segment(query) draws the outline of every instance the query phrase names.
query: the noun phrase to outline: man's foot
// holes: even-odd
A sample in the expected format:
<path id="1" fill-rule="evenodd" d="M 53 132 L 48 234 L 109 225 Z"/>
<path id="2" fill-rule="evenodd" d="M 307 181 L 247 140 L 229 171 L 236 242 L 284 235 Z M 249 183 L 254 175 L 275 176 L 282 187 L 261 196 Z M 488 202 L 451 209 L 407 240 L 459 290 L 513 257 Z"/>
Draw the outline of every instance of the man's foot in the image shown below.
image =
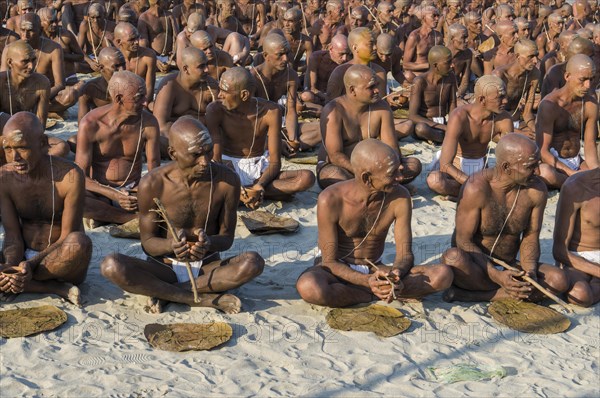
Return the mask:
<path id="1" fill-rule="evenodd" d="M 58 295 L 62 298 L 79 307 L 81 307 L 81 293 L 80 289 L 76 286 L 69 283 L 62 283 L 60 288 L 56 291 L 54 293 Z"/>
<path id="2" fill-rule="evenodd" d="M 200 303 L 193 303 L 192 306 L 208 307 L 215 308 L 225 313 L 230 314 L 238 314 L 241 310 L 241 302 L 239 298 L 234 295 L 230 294 L 201 294 L 200 297 Z"/>
<path id="3" fill-rule="evenodd" d="M 163 300 L 156 298 L 150 297 L 147 304 L 144 308 L 145 311 L 152 314 L 158 314 L 162 313 L 163 309 L 168 303 L 168 301 Z"/>
<path id="4" fill-rule="evenodd" d="M 5 292 L 0 292 L 0 302 L 6 303 L 10 303 L 11 302 L 16 298 L 17 294 Z"/>

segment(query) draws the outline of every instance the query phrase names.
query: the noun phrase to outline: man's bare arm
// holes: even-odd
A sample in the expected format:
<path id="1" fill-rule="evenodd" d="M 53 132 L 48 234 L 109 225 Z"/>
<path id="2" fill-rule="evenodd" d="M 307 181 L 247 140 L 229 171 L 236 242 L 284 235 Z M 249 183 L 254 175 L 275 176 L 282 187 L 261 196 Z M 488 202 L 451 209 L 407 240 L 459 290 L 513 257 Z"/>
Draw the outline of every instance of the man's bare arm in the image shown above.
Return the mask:
<path id="1" fill-rule="evenodd" d="M 298 130 L 298 117 L 296 108 L 297 98 L 297 93 L 298 77 L 295 71 L 290 74 L 290 79 L 287 83 L 287 97 L 286 106 L 287 110 L 285 118 L 287 134 L 288 138 L 292 141 L 299 141 Z"/>
<path id="2" fill-rule="evenodd" d="M 64 69 L 63 50 L 58 44 L 57 47 L 53 50 L 51 54 L 52 64 L 52 72 L 54 81 L 54 85 L 50 91 L 50 99 L 54 98 L 60 91 L 64 89 L 65 85 Z"/>
<path id="3" fill-rule="evenodd" d="M 394 237 L 396 248 L 396 253 L 393 268 L 399 270 L 400 278 L 404 277 L 414 265 L 414 256 L 412 250 L 412 232 L 411 228 L 412 204 L 407 190 L 403 187 L 397 187 L 405 191 L 404 195 L 392 202 L 394 209 L 395 216 Z"/>
<path id="4" fill-rule="evenodd" d="M 139 46 L 149 48 L 150 46 L 150 39 L 149 30 L 147 25 L 145 19 L 146 16 L 142 14 L 139 18 L 138 20 L 137 29 L 139 33 L 140 38 L 139 39 Z"/>
<path id="5" fill-rule="evenodd" d="M 556 212 L 553 242 L 553 255 L 556 261 L 566 266 L 570 266 L 576 269 L 594 277 L 600 278 L 600 265 L 591 262 L 582 257 L 572 253 L 569 249 L 570 243 L 573 236 L 576 220 L 578 215 L 581 210 L 582 204 L 579 200 L 581 196 L 580 190 L 583 188 L 579 186 L 573 181 L 568 180 L 562 185 Z"/>
<path id="6" fill-rule="evenodd" d="M 536 142 L 539 148 L 542 161 L 557 169 L 562 171 L 569 176 L 575 173 L 575 172 L 558 160 L 550 151 L 552 140 L 555 120 L 557 112 L 555 108 L 557 105 L 549 101 L 542 101 L 539 106 L 536 124 Z"/>
<path id="7" fill-rule="evenodd" d="M 148 112 L 145 116 L 151 116 L 146 118 L 151 120 L 143 127 L 143 132 L 146 142 L 145 150 L 147 166 L 148 170 L 150 171 L 155 168 L 160 166 L 160 136 L 159 127 L 154 117 Z M 142 112 L 146 113 L 147 111 L 143 110 Z"/>
<path id="8" fill-rule="evenodd" d="M 0 176 L 3 182 L 0 189 L 0 205 L 2 220 L 2 224 L 5 232 L 4 237 L 3 248 L 4 264 L 11 266 L 16 266 L 22 261 L 25 249 L 21 230 L 21 226 L 18 214 L 16 208 L 9 192 L 9 190 L 15 182 L 9 174 L 12 172 L 7 171 L 5 166 L 0 172 Z M 13 180 L 9 183 L 9 179 Z"/>
<path id="9" fill-rule="evenodd" d="M 455 167 L 453 163 L 456 156 L 458 146 L 459 138 L 462 132 L 462 125 L 469 123 L 464 116 L 464 111 L 456 110 L 450 113 L 448 124 L 442 145 L 439 163 L 441 173 L 446 173 L 462 185 L 468 180 L 469 176 L 456 167 Z"/>
<path id="10" fill-rule="evenodd" d="M 544 212 L 547 200 L 547 189 L 545 184 L 540 179 L 535 185 L 528 189 L 528 193 L 534 205 L 529 219 L 529 223 L 523 234 L 520 249 L 520 260 L 522 269 L 526 272 L 530 273 L 530 276 L 536 277 L 540 252 L 539 235 L 540 235 Z"/>
<path id="11" fill-rule="evenodd" d="M 585 106 L 586 113 L 589 115 L 586 120 L 584 134 L 584 155 L 585 161 L 590 170 L 600 166 L 598 156 L 598 152 L 596 146 L 596 140 L 598 136 L 598 105 L 592 101 L 586 101 Z"/>
<path id="12" fill-rule="evenodd" d="M 323 138 L 324 145 L 330 162 L 335 165 L 344 168 L 353 174 L 353 169 L 349 158 L 344 152 L 342 132 L 342 119 L 337 108 L 338 104 L 333 101 L 327 105 L 322 114 L 320 120 L 321 133 Z"/>
<path id="13" fill-rule="evenodd" d="M 173 104 L 175 100 L 175 96 L 173 94 L 173 87 L 175 82 L 172 80 L 165 84 L 159 89 L 154 102 L 153 113 L 159 124 L 161 135 L 168 137 L 169 121 L 172 112 Z"/>
<path id="14" fill-rule="evenodd" d="M 223 107 L 220 102 L 213 102 L 207 105 L 205 119 L 206 117 L 206 125 L 213 141 L 213 160 L 216 162 L 222 162 L 222 157 L 223 135 L 221 126 L 223 115 Z"/>
<path id="15" fill-rule="evenodd" d="M 263 188 L 270 184 L 274 180 L 278 177 L 281 170 L 281 137 L 280 139 L 281 126 L 280 122 L 281 118 L 281 113 L 278 107 L 268 111 L 266 116 L 262 121 L 268 123 L 268 132 L 269 164 L 266 170 L 259 178 L 258 182 Z"/>
<path id="16" fill-rule="evenodd" d="M 413 59 L 416 59 L 416 53 L 418 44 L 417 39 L 418 33 L 414 32 L 409 35 L 405 45 L 405 50 L 403 58 L 403 69 L 410 71 L 419 71 L 426 70 L 429 66 L 427 62 L 421 63 L 414 62 Z"/>

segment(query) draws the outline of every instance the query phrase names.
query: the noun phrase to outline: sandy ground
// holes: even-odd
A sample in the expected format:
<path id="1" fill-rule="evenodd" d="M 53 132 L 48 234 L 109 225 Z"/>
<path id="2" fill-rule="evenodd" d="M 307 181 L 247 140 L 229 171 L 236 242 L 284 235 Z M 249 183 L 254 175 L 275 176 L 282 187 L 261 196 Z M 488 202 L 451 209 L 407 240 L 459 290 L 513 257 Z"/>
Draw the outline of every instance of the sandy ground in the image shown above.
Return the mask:
<path id="1" fill-rule="evenodd" d="M 309 191 L 298 195 L 294 203 L 286 203 L 277 213 L 295 218 L 302 227 L 295 235 L 252 236 L 239 221 L 234 245 L 224 256 L 234 255 L 247 250 L 256 250 L 266 259 L 264 274 L 234 292 L 243 299 L 243 313 L 227 316 L 214 310 L 172 304 L 160 316 L 144 313 L 145 297 L 125 293 L 100 276 L 99 265 L 104 256 L 114 251 L 132 255 L 142 255 L 139 241 L 115 239 L 109 236 L 107 227 L 87 231 L 94 242 L 94 253 L 86 281 L 81 287 L 85 307 L 79 309 L 52 296 L 21 295 L 12 303 L 1 306 L 2 310 L 48 304 L 56 305 L 68 313 L 68 322 L 53 332 L 28 338 L 0 339 L 0 397 L 23 396 L 81 397 L 98 396 L 326 396 L 527 396 L 600 397 L 600 340 L 598 308 L 577 310 L 571 317 L 572 327 L 563 334 L 543 336 L 518 333 L 496 323 L 487 313 L 487 304 L 444 303 L 439 294 L 428 297 L 419 303 L 391 304 L 412 319 L 412 326 L 403 334 L 386 340 L 364 332 L 341 332 L 330 329 L 325 321 L 327 309 L 305 304 L 295 290 L 296 279 L 312 262 L 316 248 L 317 230 L 315 204 L 319 189 L 315 186 Z M 416 182 L 412 223 L 416 263 L 433 263 L 449 245 L 455 218 L 455 205 L 435 198 L 425 185 L 425 173 Z M 234 337 L 221 348 L 203 352 L 170 353 L 152 349 L 142 334 L 147 323 L 205 322 L 222 321 L 232 324 Z M 427 367 L 443 367 L 462 363 L 505 367 L 508 375 L 500 380 L 446 384 L 431 380 Z M 552 263 L 551 244 L 557 192 L 550 194 L 541 235 L 542 260 Z M 410 142 L 402 146 L 413 150 L 426 167 L 431 160 L 434 148 L 426 144 Z M 71 121 L 57 125 L 49 134 L 65 138 L 77 130 L 76 122 Z M 394 258 L 393 236 L 389 233 L 383 260 L 389 262 Z M 73 107 L 69 119 L 76 120 L 76 111 Z"/>

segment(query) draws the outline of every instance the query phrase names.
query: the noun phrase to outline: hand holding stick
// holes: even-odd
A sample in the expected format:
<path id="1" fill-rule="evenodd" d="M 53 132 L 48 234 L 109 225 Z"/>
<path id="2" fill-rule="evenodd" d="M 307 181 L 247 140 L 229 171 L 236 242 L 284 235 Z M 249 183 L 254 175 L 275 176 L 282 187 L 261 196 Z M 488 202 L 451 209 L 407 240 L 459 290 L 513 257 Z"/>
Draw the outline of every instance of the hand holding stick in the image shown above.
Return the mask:
<path id="1" fill-rule="evenodd" d="M 395 292 L 396 285 L 392 282 L 388 276 L 384 275 L 385 279 L 389 282 L 392 287 L 392 296 L 395 301 L 397 298 Z M 379 267 L 369 260 L 370 259 L 365 258 L 364 260 L 372 267 L 376 270 L 379 270 Z"/>
<path id="2" fill-rule="evenodd" d="M 157 207 L 154 211 L 163 219 L 167 226 L 169 231 L 175 240 L 179 238 L 174 227 L 171 221 L 167 215 L 166 209 L 158 198 L 154 198 L 154 201 Z M 185 264 L 189 278 L 191 283 L 192 289 L 194 296 L 194 302 L 199 303 L 200 301 L 198 296 L 198 292 L 194 276 L 189 261 L 185 260 Z"/>
<path id="3" fill-rule="evenodd" d="M 536 281 L 530 277 L 526 274 L 522 276 L 523 279 L 531 284 L 535 287 L 546 296 L 554 301 L 563 307 L 567 312 L 571 313 L 572 311 L 568 304 L 548 290 L 542 286 Z M 511 266 L 502 260 L 488 256 L 489 259 L 505 268 L 505 269 L 513 271 L 520 272 L 520 270 L 516 268 Z"/>

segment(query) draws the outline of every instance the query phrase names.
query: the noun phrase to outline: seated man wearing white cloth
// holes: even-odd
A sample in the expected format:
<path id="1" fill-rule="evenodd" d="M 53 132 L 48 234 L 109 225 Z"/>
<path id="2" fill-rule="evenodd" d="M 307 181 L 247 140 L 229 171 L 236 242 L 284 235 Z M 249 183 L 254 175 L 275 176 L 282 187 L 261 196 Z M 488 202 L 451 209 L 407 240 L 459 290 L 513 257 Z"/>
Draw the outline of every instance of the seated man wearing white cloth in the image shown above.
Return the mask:
<path id="1" fill-rule="evenodd" d="M 600 167 L 590 170 L 577 173 L 567 179 L 562 186 L 556 213 L 554 234 L 553 251 L 554 258 L 564 269 L 569 279 L 568 301 L 572 303 L 587 307 L 600 302 Z"/>
<path id="2" fill-rule="evenodd" d="M 228 70 L 221 76 L 219 97 L 222 101 L 209 104 L 206 111 L 207 126 L 214 141 L 214 151 L 213 160 L 231 165 L 240 178 L 242 186 L 240 200 L 252 209 L 259 206 L 263 198 L 276 199 L 289 199 L 294 193 L 304 191 L 313 186 L 315 179 L 314 174 L 308 170 L 281 171 L 281 112 L 277 104 L 253 96 L 254 80 L 249 72 L 242 67 L 236 67 Z"/>
<path id="3" fill-rule="evenodd" d="M 245 252 L 224 260 L 220 259 L 219 252 L 230 249 L 234 240 L 240 184 L 236 175 L 229 169 L 212 161 L 213 143 L 205 126 L 190 116 L 183 116 L 172 125 L 169 134 L 170 141 L 169 154 L 173 161 L 148 173 L 140 182 L 138 196 L 140 215 L 141 244 L 149 259 L 143 260 L 116 253 L 106 257 L 101 264 L 101 271 L 104 276 L 128 292 L 150 296 L 148 311 L 156 313 L 161 312 L 165 302 L 176 302 L 194 306 L 213 307 L 227 313 L 238 313 L 241 308 L 241 302 L 235 295 L 222 293 L 238 287 L 262 273 L 264 261 L 257 252 Z M 172 235 L 156 211 L 155 197 L 161 201 L 176 232 L 176 237 Z M 195 302 L 185 262 L 190 264 L 200 296 L 199 302 Z"/>
<path id="4" fill-rule="evenodd" d="M 390 302 L 395 298 L 418 298 L 447 288 L 452 284 L 453 274 L 449 267 L 442 264 L 414 266 L 414 257 L 412 251 L 411 212 L 412 204 L 408 190 L 399 183 L 402 179 L 398 151 L 379 140 L 365 139 L 356 144 L 351 155 L 354 178 L 331 185 L 319 195 L 317 207 L 318 225 L 318 246 L 322 254 L 316 258 L 315 265 L 304 272 L 298 280 L 296 286 L 302 298 L 309 303 L 332 307 L 343 307 L 380 299 Z M 385 265 L 380 261 L 386 245 L 386 235 L 394 223 L 395 257 L 393 265 Z"/>
<path id="5" fill-rule="evenodd" d="M 503 109 L 507 102 L 505 86 L 501 79 L 487 74 L 476 81 L 474 93 L 474 102 L 460 106 L 451 112 L 441 151 L 435 154 L 430 173 L 426 182 L 432 191 L 450 198 L 457 198 L 461 187 L 471 175 L 488 166 L 489 144 L 495 136 L 499 136 L 512 131 L 512 122 L 510 114 Z"/>

